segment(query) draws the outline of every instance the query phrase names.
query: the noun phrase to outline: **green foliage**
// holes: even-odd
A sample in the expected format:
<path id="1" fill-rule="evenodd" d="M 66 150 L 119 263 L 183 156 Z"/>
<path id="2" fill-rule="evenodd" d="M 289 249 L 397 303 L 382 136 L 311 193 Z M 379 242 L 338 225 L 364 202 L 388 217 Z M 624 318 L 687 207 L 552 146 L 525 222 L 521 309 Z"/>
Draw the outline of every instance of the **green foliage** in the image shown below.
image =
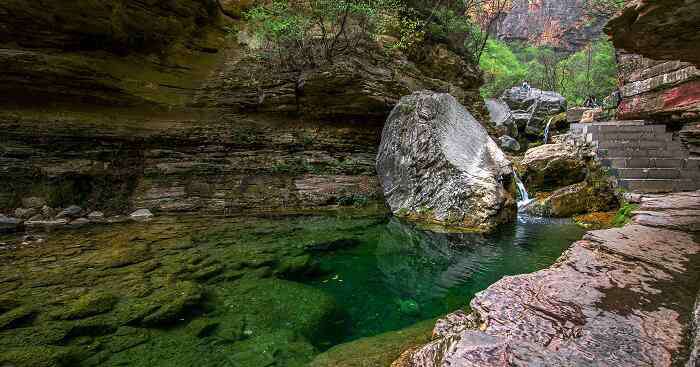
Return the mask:
<path id="1" fill-rule="evenodd" d="M 638 209 L 639 205 L 627 203 L 625 203 L 618 211 L 612 221 L 612 226 L 619 227 L 623 226 L 631 220 L 632 212 Z"/>
<path id="2" fill-rule="evenodd" d="M 616 88 L 617 82 L 616 76 L 617 72 L 614 54 L 614 48 L 608 40 L 597 40 L 584 49 L 570 55 L 560 54 L 549 48 L 543 47 L 523 46 L 516 43 L 510 45 L 496 40 L 488 40 L 484 54 L 480 61 L 480 65 L 486 76 L 486 83 L 482 89 L 482 94 L 486 97 L 492 97 L 500 95 L 505 89 L 519 84 L 526 80 L 534 87 L 546 90 L 553 90 L 559 92 L 566 98 L 570 105 L 581 105 L 589 95 L 595 95 L 600 101 Z"/>
<path id="3" fill-rule="evenodd" d="M 481 90 L 482 95 L 486 97 L 496 96 L 503 92 L 503 90 L 520 83 L 526 78 L 527 73 L 527 69 L 505 43 L 494 40 L 487 40 L 486 47 L 479 63 L 481 68 L 485 74 L 486 83 Z"/>
<path id="4" fill-rule="evenodd" d="M 377 32 L 381 9 L 392 5 L 393 0 L 312 0 L 301 3 L 278 0 L 272 2 L 254 7 L 245 13 L 245 17 L 248 21 L 255 35 L 261 43 L 260 56 L 273 65 L 286 70 L 300 70 L 314 68 L 327 63 L 333 63 L 336 57 L 358 51 L 359 45 Z"/>
<path id="5" fill-rule="evenodd" d="M 617 81 L 616 74 L 617 72 L 614 54 L 614 48 L 610 42 L 605 40 L 600 40 L 593 43 L 586 49 L 577 52 L 563 60 L 560 64 L 564 74 L 562 80 L 561 91 L 570 103 L 581 105 L 588 95 L 594 95 L 600 100 L 611 93 L 617 86 Z"/>

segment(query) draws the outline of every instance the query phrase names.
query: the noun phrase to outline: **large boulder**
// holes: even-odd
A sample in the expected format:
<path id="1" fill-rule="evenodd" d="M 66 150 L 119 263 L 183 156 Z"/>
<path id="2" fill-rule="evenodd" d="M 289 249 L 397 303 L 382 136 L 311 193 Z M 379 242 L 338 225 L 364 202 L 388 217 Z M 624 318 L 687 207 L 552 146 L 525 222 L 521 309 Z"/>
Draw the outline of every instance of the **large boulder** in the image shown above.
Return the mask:
<path id="1" fill-rule="evenodd" d="M 529 136 L 541 137 L 544 135 L 544 131 L 548 117 L 566 111 L 566 99 L 558 93 L 551 91 L 545 91 L 535 88 L 512 87 L 504 92 L 500 98 L 516 113 L 523 115 L 528 119 L 525 127 L 525 131 Z M 521 121 L 523 116 L 520 116 Z"/>
<path id="2" fill-rule="evenodd" d="M 516 211 L 511 164 L 486 131 L 456 99 L 449 94 L 421 91 L 402 98 L 390 115 L 384 127 L 377 159 L 377 170 L 386 201 L 394 214 L 411 219 L 448 226 L 483 231 L 489 230 L 498 224 L 512 219 Z"/>
<path id="3" fill-rule="evenodd" d="M 593 212 L 601 212 L 613 210 L 617 208 L 619 204 L 614 192 L 611 186 L 604 183 L 595 185 L 590 182 L 585 181 L 579 183 L 567 186 L 559 189 L 549 194 L 530 202 L 524 209 L 528 213 L 539 216 L 560 217 L 570 217 L 579 214 Z"/>
<path id="4" fill-rule="evenodd" d="M 518 137 L 518 127 L 515 122 L 512 112 L 506 103 L 502 100 L 494 98 L 485 99 L 485 104 L 488 111 L 490 124 L 497 130 L 499 134 L 508 135 Z"/>
<path id="5" fill-rule="evenodd" d="M 586 177 L 587 173 L 587 167 L 586 162 L 580 152 L 568 145 L 562 143 L 558 144 L 545 144 L 528 150 L 520 163 L 519 170 L 522 181 L 530 192 L 552 191 L 562 187 L 583 181 Z"/>

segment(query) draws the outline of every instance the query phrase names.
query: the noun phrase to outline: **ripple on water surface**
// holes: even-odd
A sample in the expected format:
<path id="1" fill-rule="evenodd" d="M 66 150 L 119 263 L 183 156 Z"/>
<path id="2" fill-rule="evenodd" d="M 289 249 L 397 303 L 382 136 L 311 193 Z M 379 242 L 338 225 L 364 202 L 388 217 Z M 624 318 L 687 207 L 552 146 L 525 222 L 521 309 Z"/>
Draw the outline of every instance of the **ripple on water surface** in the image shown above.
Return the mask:
<path id="1" fill-rule="evenodd" d="M 227 218 L 160 218 L 151 222 L 89 228 L 48 234 L 45 241 L 27 244 L 13 237 L 0 238 L 3 245 L 0 254 L 0 365 L 31 366 L 43 365 L 92 366 L 305 366 L 320 353 L 337 344 L 400 329 L 466 306 L 474 294 L 506 275 L 529 272 L 549 266 L 571 242 L 579 238 L 584 231 L 569 223 L 521 217 L 517 223 L 502 227 L 492 235 L 433 233 L 382 215 L 345 215 Z M 382 336 L 379 340 L 388 343 L 393 337 Z M 404 335 L 419 335 L 414 330 Z"/>

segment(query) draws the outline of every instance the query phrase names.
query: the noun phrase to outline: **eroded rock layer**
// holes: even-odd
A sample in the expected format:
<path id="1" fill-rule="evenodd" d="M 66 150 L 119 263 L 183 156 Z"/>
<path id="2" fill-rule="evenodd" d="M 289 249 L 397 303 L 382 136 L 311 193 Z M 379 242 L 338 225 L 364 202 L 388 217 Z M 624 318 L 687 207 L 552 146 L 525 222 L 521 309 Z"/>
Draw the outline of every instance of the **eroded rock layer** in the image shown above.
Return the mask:
<path id="1" fill-rule="evenodd" d="M 635 0 L 627 3 L 623 11 L 609 21 L 605 28 L 606 33 L 611 35 L 615 47 L 640 54 L 650 58 L 661 60 L 679 60 L 693 63 L 700 67 L 700 50 L 697 46 L 700 42 L 700 2 L 692 0 Z"/>
<path id="2" fill-rule="evenodd" d="M 664 120 L 668 122 L 675 121 L 696 119 L 700 118 L 700 72 L 693 64 L 677 61 L 663 61 L 653 60 L 637 55 L 622 52 L 618 52 L 619 75 L 622 85 L 620 89 L 622 98 L 618 111 L 618 118 L 627 120 L 640 119 Z"/>
<path id="3" fill-rule="evenodd" d="M 394 366 L 476 366 L 529 365 L 664 366 L 695 365 L 697 356 L 697 336 L 693 330 L 693 319 L 697 318 L 696 301 L 700 285 L 700 191 L 645 197 L 632 223 L 624 227 L 590 232 L 570 247 L 552 267 L 530 274 L 505 277 L 476 296 L 470 304 L 473 311 L 469 316 L 460 311 L 438 322 L 435 329 L 436 340 L 403 356 Z"/>
<path id="4" fill-rule="evenodd" d="M 313 70 L 289 72 L 265 65 L 257 58 L 255 38 L 245 20 L 236 19 L 251 1 L 177 0 L 161 4 L 132 0 L 108 3 L 85 1 L 49 4 L 13 0 L 0 5 L 0 118 L 0 212 L 12 212 L 27 195 L 44 198 L 52 208 L 76 204 L 101 210 L 123 212 L 128 207 L 170 211 L 196 211 L 227 213 L 242 208 L 272 209 L 362 204 L 380 197 L 373 163 L 383 121 L 401 96 L 423 89 L 451 92 L 478 117 L 487 113 L 477 88 L 483 83 L 479 70 L 443 44 L 425 44 L 409 56 L 398 51 L 387 53 L 382 44 L 366 41 L 355 54 L 339 56 L 332 65 L 322 65 Z"/>

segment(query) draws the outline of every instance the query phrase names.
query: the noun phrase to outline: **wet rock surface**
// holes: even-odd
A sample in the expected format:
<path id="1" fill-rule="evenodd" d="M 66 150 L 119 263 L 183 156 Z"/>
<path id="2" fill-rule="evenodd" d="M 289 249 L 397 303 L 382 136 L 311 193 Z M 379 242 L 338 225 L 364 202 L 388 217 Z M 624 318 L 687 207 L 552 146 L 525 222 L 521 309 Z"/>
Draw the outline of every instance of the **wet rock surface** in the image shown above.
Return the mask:
<path id="1" fill-rule="evenodd" d="M 510 221 L 515 215 L 515 203 L 512 191 L 512 171 L 511 164 L 483 127 L 450 95 L 424 91 L 403 98 L 395 108 L 385 124 L 377 158 L 377 170 L 386 201 L 394 214 L 421 221 L 460 228 L 487 230 L 500 223 Z"/>
<path id="2" fill-rule="evenodd" d="M 394 366 L 481 366 L 530 365 L 665 366 L 696 365 L 697 338 L 692 325 L 697 313 L 695 304 L 700 286 L 700 241 L 696 233 L 700 230 L 700 191 L 642 198 L 642 208 L 629 225 L 620 228 L 588 232 L 581 241 L 574 243 L 552 267 L 530 274 L 506 277 L 479 294 L 471 301 L 471 322 L 463 322 L 464 317 L 448 317 L 441 324 L 439 338 L 416 350 L 407 352 Z M 453 329 L 442 324 L 451 322 L 455 324 Z M 673 216 L 680 211 L 686 213 L 684 217 Z"/>
<path id="3" fill-rule="evenodd" d="M 506 103 L 513 112 L 513 117 L 521 130 L 530 137 L 540 138 L 544 136 L 544 132 L 549 117 L 566 111 L 567 102 L 563 96 L 553 91 L 545 91 L 535 88 L 524 88 L 517 86 L 504 91 L 500 99 Z"/>

